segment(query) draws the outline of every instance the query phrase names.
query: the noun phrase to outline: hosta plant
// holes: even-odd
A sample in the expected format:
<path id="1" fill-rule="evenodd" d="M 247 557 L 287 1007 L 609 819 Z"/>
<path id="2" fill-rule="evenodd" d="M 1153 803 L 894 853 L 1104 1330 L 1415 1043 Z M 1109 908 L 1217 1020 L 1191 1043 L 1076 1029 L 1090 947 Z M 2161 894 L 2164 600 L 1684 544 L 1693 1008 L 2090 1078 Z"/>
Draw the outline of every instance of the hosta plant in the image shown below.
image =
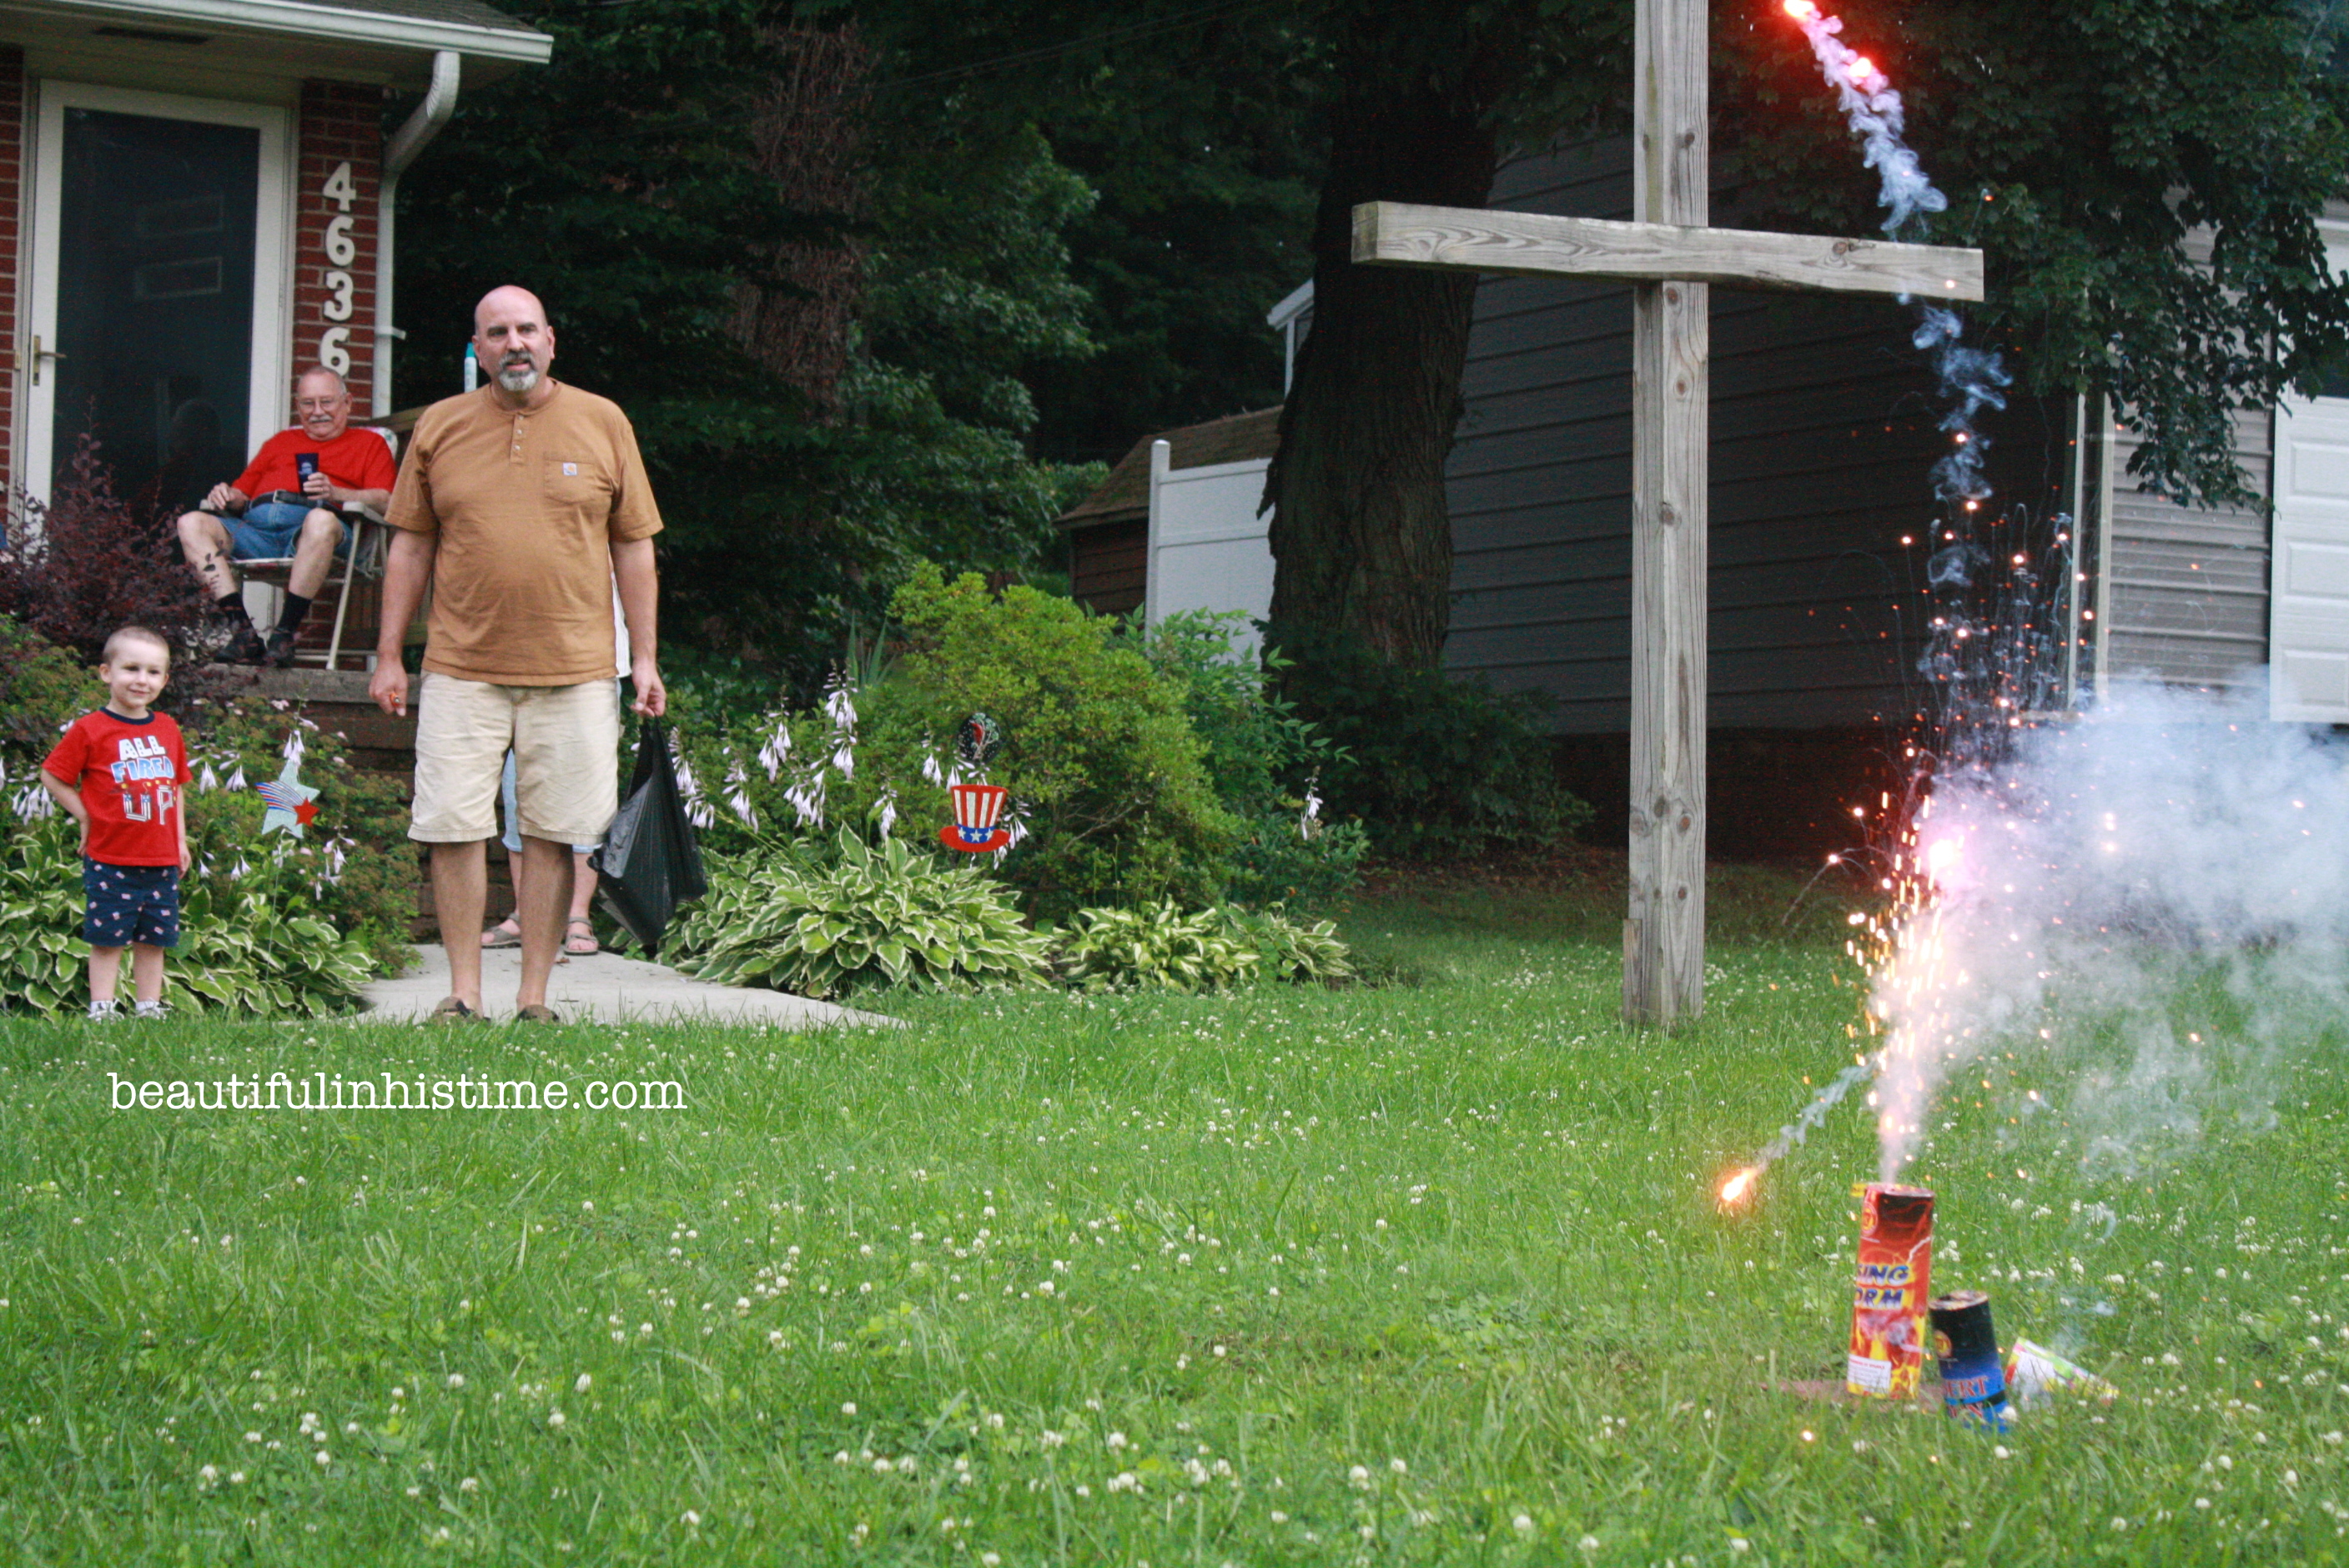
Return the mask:
<path id="1" fill-rule="evenodd" d="M 318 870 L 289 839 L 254 849 L 232 869 L 182 879 L 181 940 L 167 958 L 164 1001 L 177 1011 L 259 1017 L 321 1016 L 357 1009 L 361 988 L 375 974 L 364 940 L 343 936 L 315 910 L 308 890 Z M 0 841 L 0 925 L 13 939 L 0 950 L 0 1009 L 45 1013 L 79 1012 L 88 1000 L 78 837 L 75 823 L 61 814 L 16 824 Z"/>
<path id="2" fill-rule="evenodd" d="M 1226 906 L 1189 913 L 1165 901 L 1138 908 L 1093 908 L 1079 912 L 1061 944 L 1057 959 L 1062 975 L 1086 989 L 1166 988 L 1185 991 L 1213 990 L 1261 978 L 1288 981 L 1341 981 L 1353 977 L 1347 949 L 1327 920 L 1308 927 L 1277 912 L 1252 913 Z"/>
<path id="3" fill-rule="evenodd" d="M 679 970 L 719 984 L 766 986 L 821 999 L 883 984 L 926 988 L 1040 983 L 1050 944 L 1022 923 L 1009 889 L 968 865 L 949 865 L 894 838 L 874 848 L 843 830 L 834 863 L 818 868 L 786 847 L 763 847 L 713 864 L 711 890 L 677 934 Z"/>
<path id="4" fill-rule="evenodd" d="M 1183 913 L 1170 900 L 1135 908 L 1096 908 L 1079 911 L 1061 948 L 1061 972 L 1072 983 L 1088 989 L 1169 988 L 1186 992 L 1216 989 L 1255 978 L 1261 960 L 1253 944 L 1236 933 L 1217 910 Z"/>
<path id="5" fill-rule="evenodd" d="M 1342 983 L 1355 978 L 1349 947 L 1337 936 L 1333 922 L 1323 920 L 1309 924 L 1292 919 L 1278 909 L 1254 913 L 1228 908 L 1224 912 L 1228 928 L 1248 940 L 1259 954 L 1266 978 L 1299 983 Z"/>

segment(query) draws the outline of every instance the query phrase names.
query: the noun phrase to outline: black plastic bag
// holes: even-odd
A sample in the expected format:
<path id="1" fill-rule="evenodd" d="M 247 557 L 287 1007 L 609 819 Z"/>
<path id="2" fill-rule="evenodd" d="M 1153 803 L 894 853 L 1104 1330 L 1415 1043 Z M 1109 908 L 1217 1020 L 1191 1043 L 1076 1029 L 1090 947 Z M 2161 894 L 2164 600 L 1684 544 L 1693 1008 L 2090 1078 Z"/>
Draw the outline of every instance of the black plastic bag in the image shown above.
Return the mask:
<path id="1" fill-rule="evenodd" d="M 599 874 L 598 894 L 607 912 L 652 957 L 677 906 L 709 891 L 699 851 L 681 798 L 667 741 L 666 727 L 657 717 L 644 720 L 636 761 L 629 789 L 601 845 L 591 857 L 590 864 Z"/>

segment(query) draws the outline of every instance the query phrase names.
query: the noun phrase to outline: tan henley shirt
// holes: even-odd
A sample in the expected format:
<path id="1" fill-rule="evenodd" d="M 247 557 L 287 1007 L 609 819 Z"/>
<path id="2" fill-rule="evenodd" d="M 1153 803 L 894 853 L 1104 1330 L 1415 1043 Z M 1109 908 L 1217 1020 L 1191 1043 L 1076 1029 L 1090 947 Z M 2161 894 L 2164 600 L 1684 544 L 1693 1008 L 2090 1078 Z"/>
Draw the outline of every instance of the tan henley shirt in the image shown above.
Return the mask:
<path id="1" fill-rule="evenodd" d="M 614 676 L 610 544 L 647 538 L 662 528 L 632 428 L 616 403 L 560 383 L 545 404 L 519 413 L 500 406 L 492 387 L 442 400 L 419 416 L 386 517 L 394 528 L 437 536 L 424 671 L 512 686 L 574 685 Z"/>

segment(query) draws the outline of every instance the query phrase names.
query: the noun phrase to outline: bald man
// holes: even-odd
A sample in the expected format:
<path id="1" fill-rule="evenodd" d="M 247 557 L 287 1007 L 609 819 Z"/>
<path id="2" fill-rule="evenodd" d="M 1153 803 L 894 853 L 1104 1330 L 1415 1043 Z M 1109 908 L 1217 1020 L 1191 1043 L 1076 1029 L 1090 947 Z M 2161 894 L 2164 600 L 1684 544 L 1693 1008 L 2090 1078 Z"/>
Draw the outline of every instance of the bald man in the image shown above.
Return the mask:
<path id="1" fill-rule="evenodd" d="M 451 970 L 451 993 L 432 1016 L 451 1023 L 484 1016 L 480 936 L 486 903 L 486 841 L 497 832 L 496 804 L 505 751 L 514 751 L 523 854 L 519 1020 L 556 1023 L 545 993 L 562 939 L 571 882 L 571 844 L 599 841 L 617 810 L 619 718 L 610 597 L 616 583 L 627 625 L 635 712 L 657 717 L 667 706 L 656 658 L 657 581 L 653 537 L 662 527 L 630 424 L 615 403 L 551 378 L 556 337 L 536 296 L 516 286 L 495 288 L 476 305 L 474 347 L 489 384 L 431 406 L 419 419 L 386 516 L 394 531 L 383 577 L 383 616 L 371 695 L 387 713 L 405 715 L 409 689 L 400 643 L 429 582 L 434 589 L 419 690 L 412 839 L 429 845 L 436 913 Z"/>

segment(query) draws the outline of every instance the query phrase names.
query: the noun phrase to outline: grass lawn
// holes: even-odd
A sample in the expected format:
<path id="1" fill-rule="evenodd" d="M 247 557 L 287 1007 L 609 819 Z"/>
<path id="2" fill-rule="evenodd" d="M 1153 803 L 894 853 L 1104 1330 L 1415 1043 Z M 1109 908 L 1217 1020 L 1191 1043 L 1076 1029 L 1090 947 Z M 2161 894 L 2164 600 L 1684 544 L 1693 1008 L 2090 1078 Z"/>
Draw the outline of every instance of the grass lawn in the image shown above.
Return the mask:
<path id="1" fill-rule="evenodd" d="M 0 1044 L 0 1557 L 36 1563 L 1628 1563 L 2312 1562 L 2348 1556 L 2349 1140 L 2335 1021 L 2309 1017 L 2281 1041 L 2273 1118 L 2217 1117 L 2127 1161 L 2092 1159 L 2063 1112 L 2072 1086 L 2027 1052 L 1945 1094 L 1917 1174 L 1940 1193 L 1937 1287 L 1989 1289 L 2002 1334 L 2064 1345 L 2124 1390 L 2117 1402 L 2032 1413 L 1999 1439 L 1927 1416 L 1806 1402 L 1776 1380 L 1840 1377 L 1858 1182 L 1875 1172 L 1866 1110 L 1848 1105 L 1769 1176 L 1750 1212 L 1717 1212 L 1712 1188 L 1849 1060 L 1857 1003 L 1839 908 L 1818 897 L 1784 921 L 1791 881 L 1747 872 L 1723 879 L 1704 1025 L 1668 1038 L 1618 1025 L 1619 906 L 1609 892 L 1454 886 L 1371 901 L 1348 925 L 1390 985 L 1210 997 L 901 999 L 904 1031 L 800 1036 L 694 1027 L 550 1030 L 5 1025 Z M 279 1072 L 681 1083 L 683 1109 L 276 1113 L 111 1109 L 110 1082 Z"/>

